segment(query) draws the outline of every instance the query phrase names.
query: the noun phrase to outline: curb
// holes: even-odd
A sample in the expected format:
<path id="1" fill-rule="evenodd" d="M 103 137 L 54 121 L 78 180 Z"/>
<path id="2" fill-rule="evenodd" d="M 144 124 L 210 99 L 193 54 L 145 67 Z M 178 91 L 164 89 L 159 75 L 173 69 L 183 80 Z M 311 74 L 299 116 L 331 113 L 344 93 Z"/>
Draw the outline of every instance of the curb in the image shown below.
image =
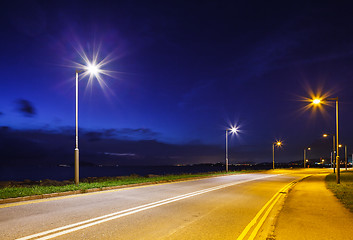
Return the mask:
<path id="1" fill-rule="evenodd" d="M 266 235 L 266 240 L 276 240 L 276 236 L 274 234 L 276 226 L 278 219 L 278 217 L 284 206 L 287 198 L 291 191 L 295 188 L 297 184 L 303 181 L 308 178 L 312 177 L 313 175 L 314 174 L 310 174 L 300 179 L 294 181 L 294 184 L 284 193 L 282 193 L 283 198 L 282 199 L 280 205 L 278 205 L 277 209 L 274 213 L 272 217 L 272 219 L 269 224 L 269 229 Z"/>

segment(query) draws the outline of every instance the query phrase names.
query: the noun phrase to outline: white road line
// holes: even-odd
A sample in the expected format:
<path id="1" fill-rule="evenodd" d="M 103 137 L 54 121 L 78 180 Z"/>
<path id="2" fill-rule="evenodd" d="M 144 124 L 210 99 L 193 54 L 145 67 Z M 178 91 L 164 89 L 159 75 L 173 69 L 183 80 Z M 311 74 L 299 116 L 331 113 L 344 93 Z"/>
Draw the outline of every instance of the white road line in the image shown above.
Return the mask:
<path id="1" fill-rule="evenodd" d="M 272 177 L 277 175 L 267 175 L 262 177 L 230 183 L 193 192 L 162 200 L 132 208 L 101 216 L 72 224 L 57 228 L 35 234 L 16 239 L 19 240 L 27 240 L 32 239 L 37 237 L 42 237 L 36 240 L 42 240 L 49 239 L 60 236 L 65 234 L 83 229 L 89 227 L 102 223 L 126 216 L 146 210 L 167 204 L 202 194 L 231 186 L 240 184 L 261 179 Z M 44 237 L 44 235 L 49 235 Z"/>

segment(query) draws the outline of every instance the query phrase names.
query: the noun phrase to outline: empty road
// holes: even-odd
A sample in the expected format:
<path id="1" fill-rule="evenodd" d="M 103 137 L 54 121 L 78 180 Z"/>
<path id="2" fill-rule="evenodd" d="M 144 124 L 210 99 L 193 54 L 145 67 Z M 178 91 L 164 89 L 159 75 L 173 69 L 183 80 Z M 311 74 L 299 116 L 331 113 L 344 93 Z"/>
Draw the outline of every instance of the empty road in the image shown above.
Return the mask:
<path id="1" fill-rule="evenodd" d="M 223 239 L 246 239 L 254 237 L 261 228 L 260 222 L 265 220 L 270 211 L 276 204 L 281 195 L 292 182 L 301 178 L 310 173 L 298 171 L 274 171 L 276 172 L 229 175 L 196 180 L 121 189 L 24 202 L 17 204 L 6 204 L 0 205 L 0 239 L 125 239 Z"/>

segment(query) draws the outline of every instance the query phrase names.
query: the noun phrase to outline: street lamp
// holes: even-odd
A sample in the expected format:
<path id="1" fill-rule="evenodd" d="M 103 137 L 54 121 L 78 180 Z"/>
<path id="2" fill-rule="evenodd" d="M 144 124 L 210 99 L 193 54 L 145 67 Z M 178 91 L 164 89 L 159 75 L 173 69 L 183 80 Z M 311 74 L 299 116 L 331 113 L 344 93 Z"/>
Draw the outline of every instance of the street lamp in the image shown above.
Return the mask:
<path id="1" fill-rule="evenodd" d="M 347 172 L 347 145 L 344 145 L 345 147 L 345 168 Z M 339 144 L 339 148 L 343 147 L 344 146 L 341 144 Z"/>
<path id="2" fill-rule="evenodd" d="M 275 145 L 277 147 L 281 147 L 283 143 L 282 142 L 278 140 L 279 141 L 277 141 L 272 144 L 273 156 L 273 169 L 275 169 Z"/>
<path id="3" fill-rule="evenodd" d="M 330 98 L 322 99 L 317 98 L 312 100 L 313 104 L 317 105 L 323 103 L 321 102 L 330 101 L 334 101 L 336 104 L 336 141 L 338 144 L 339 140 L 338 135 L 339 131 L 338 114 L 338 97 L 334 98 Z M 337 143 L 336 146 L 337 151 L 336 160 L 336 165 L 337 169 L 336 174 L 336 183 L 339 184 L 340 184 L 340 167 L 339 152 L 339 148 Z"/>
<path id="4" fill-rule="evenodd" d="M 229 165 L 228 156 L 228 135 L 230 131 L 232 134 L 236 134 L 238 131 L 238 127 L 232 126 L 234 127 L 229 128 L 225 130 L 226 143 L 225 143 L 226 145 L 225 150 L 226 154 L 225 152 L 225 158 L 226 172 L 228 172 L 228 163 Z"/>
<path id="5" fill-rule="evenodd" d="M 306 166 L 305 167 L 306 161 L 306 156 L 307 158 L 306 154 L 306 150 L 309 150 L 310 152 L 311 148 L 309 147 L 304 149 L 304 155 L 303 162 L 304 170 Z"/>
<path id="6" fill-rule="evenodd" d="M 335 147 L 335 135 L 333 134 L 323 134 L 323 138 L 324 137 L 332 136 L 333 140 L 333 149 L 331 159 L 331 165 L 333 165 L 333 164 L 335 161 L 335 152 L 336 154 Z M 334 174 L 335 172 L 335 168 L 336 167 L 332 166 L 333 168 Z"/>
<path id="7" fill-rule="evenodd" d="M 345 168 L 347 172 L 347 164 L 348 160 L 347 155 L 347 145 L 345 145 Z"/>
<path id="8" fill-rule="evenodd" d="M 79 152 L 78 141 L 79 143 L 78 136 L 78 95 L 79 77 L 79 73 L 84 72 L 84 76 L 85 76 L 89 74 L 90 75 L 90 79 L 94 77 L 98 77 L 100 72 L 99 66 L 96 65 L 95 62 L 91 62 L 87 61 L 85 66 L 81 69 L 77 69 L 76 72 L 76 116 L 75 121 L 76 125 L 75 138 L 75 184 L 78 185 L 79 183 Z"/>

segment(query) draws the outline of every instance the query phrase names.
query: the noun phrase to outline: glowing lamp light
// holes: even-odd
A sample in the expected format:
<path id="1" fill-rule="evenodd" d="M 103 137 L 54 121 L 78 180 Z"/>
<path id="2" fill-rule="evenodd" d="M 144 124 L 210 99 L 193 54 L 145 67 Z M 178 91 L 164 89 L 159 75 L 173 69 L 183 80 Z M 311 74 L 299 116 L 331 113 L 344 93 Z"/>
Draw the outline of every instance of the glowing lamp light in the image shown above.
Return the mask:
<path id="1" fill-rule="evenodd" d="M 310 151 L 312 149 L 309 147 L 306 149 Z"/>
<path id="2" fill-rule="evenodd" d="M 86 68 L 89 73 L 92 74 L 96 76 L 99 72 L 99 70 L 100 70 L 98 66 L 93 63 L 88 62 Z"/>
<path id="3" fill-rule="evenodd" d="M 239 131 L 237 126 L 232 126 L 231 124 L 231 128 L 227 128 L 225 131 L 226 143 L 226 147 L 225 160 L 226 172 L 228 172 L 228 166 L 229 162 L 228 155 L 228 137 L 229 133 L 233 134 L 237 134 Z"/>
<path id="4" fill-rule="evenodd" d="M 341 148 L 342 146 L 342 144 L 339 144 L 338 147 Z"/>
<path id="5" fill-rule="evenodd" d="M 281 146 L 282 144 L 282 142 L 281 141 L 277 141 L 276 144 L 277 146 Z"/>
<path id="6" fill-rule="evenodd" d="M 230 129 L 232 133 L 237 133 L 238 132 L 238 128 L 237 127 L 233 127 Z"/>
<path id="7" fill-rule="evenodd" d="M 323 134 L 323 137 L 328 137 L 328 134 Z"/>
<path id="8" fill-rule="evenodd" d="M 76 116 L 75 121 L 76 119 L 75 148 L 75 184 L 78 185 L 79 183 L 79 149 L 78 144 L 79 140 L 78 133 L 78 97 L 79 73 L 82 73 L 81 77 L 83 78 L 89 75 L 88 84 L 92 84 L 93 79 L 96 78 L 99 84 L 103 89 L 107 86 L 102 77 L 102 75 L 106 75 L 112 77 L 113 77 L 113 71 L 111 71 L 100 69 L 113 60 L 108 56 L 102 60 L 98 61 L 99 48 L 95 51 L 93 53 L 92 61 L 90 61 L 87 55 L 81 46 L 77 51 L 83 60 L 84 64 L 73 62 L 75 66 L 76 70 Z"/>
<path id="9" fill-rule="evenodd" d="M 321 102 L 321 100 L 319 99 L 313 99 L 313 103 L 316 104 L 320 104 Z"/>

